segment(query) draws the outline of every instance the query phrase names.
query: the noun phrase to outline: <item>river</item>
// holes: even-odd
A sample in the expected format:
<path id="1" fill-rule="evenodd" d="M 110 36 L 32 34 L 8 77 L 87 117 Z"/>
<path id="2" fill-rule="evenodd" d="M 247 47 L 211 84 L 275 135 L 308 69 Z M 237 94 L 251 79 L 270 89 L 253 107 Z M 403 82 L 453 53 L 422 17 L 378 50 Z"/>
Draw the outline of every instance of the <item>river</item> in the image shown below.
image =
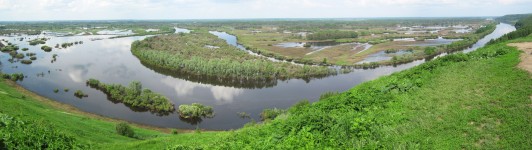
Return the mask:
<path id="1" fill-rule="evenodd" d="M 152 126 L 188 129 L 194 129 L 196 126 L 180 120 L 176 113 L 165 116 L 158 116 L 149 112 L 137 112 L 120 103 L 113 103 L 101 92 L 86 86 L 85 81 L 90 78 L 94 78 L 106 83 L 117 83 L 126 85 L 133 80 L 143 82 L 143 87 L 166 96 L 176 105 L 198 102 L 206 105 L 213 106 L 216 117 L 209 119 L 204 119 L 198 126 L 203 129 L 218 130 L 238 129 L 251 120 L 247 118 L 241 118 L 236 113 L 241 112 L 247 112 L 255 120 L 260 120 L 259 113 L 266 108 L 286 108 L 303 99 L 307 99 L 312 102 L 317 100 L 321 93 L 332 91 L 345 91 L 363 82 L 416 66 L 424 62 L 424 59 L 396 66 L 387 66 L 374 69 L 356 69 L 349 73 L 315 79 L 292 79 L 283 81 L 278 80 L 252 85 L 236 85 L 216 81 L 204 80 L 185 75 L 171 75 L 144 65 L 131 53 L 130 48 L 133 41 L 140 40 L 146 37 L 132 37 L 109 39 L 110 35 L 96 35 L 59 37 L 43 35 L 36 36 L 17 36 L 11 37 L 1 36 L 0 39 L 6 39 L 22 48 L 29 48 L 28 52 L 36 53 L 38 58 L 29 65 L 22 64 L 18 61 L 10 61 L 11 56 L 6 53 L 0 55 L 1 70 L 5 73 L 24 73 L 27 77 L 17 83 L 25 88 L 45 97 L 74 106 L 84 111 L 108 117 L 115 118 Z M 28 45 L 28 39 L 18 40 L 22 38 L 35 38 L 38 37 L 49 37 L 48 46 L 52 46 L 66 42 L 84 41 L 83 43 L 64 49 L 54 48 L 52 52 L 45 52 L 40 49 L 41 45 L 35 46 Z M 516 29 L 512 26 L 507 24 L 498 24 L 496 31 L 479 41 L 479 45 L 474 45 L 475 49 L 484 45 L 484 41 L 501 36 Z M 75 90 L 81 90 L 88 94 L 88 97 L 80 99 L 73 95 Z M 53 54 L 58 54 L 57 61 L 52 63 Z M 70 92 L 64 92 L 63 88 L 69 88 Z M 61 91 L 57 93 L 53 93 L 56 88 Z M 228 37 L 236 41 L 236 37 Z"/>

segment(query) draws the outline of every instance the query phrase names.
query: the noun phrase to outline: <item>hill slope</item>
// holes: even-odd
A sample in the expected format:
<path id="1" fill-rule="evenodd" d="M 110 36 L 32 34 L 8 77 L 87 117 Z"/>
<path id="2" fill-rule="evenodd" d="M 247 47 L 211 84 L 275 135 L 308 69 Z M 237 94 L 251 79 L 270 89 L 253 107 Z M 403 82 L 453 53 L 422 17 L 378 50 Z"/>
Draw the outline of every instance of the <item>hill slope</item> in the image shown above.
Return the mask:
<path id="1" fill-rule="evenodd" d="M 227 132 L 190 133 L 171 135 L 151 130 L 135 128 L 138 135 L 137 139 L 120 136 L 114 133 L 114 121 L 78 113 L 73 114 L 67 109 L 59 109 L 47 102 L 36 100 L 31 94 L 17 90 L 5 82 L 0 82 L 0 113 L 26 120 L 43 120 L 51 123 L 58 131 L 71 136 L 81 143 L 87 143 L 98 149 L 159 149 L 171 147 L 176 149 L 193 148 L 216 149 L 294 149 L 298 148 L 317 149 L 333 148 L 338 149 L 350 149 L 354 148 L 381 149 L 416 149 L 532 149 L 532 140 L 529 135 L 532 131 L 532 83 L 531 74 L 515 66 L 520 62 L 519 55 L 527 55 L 507 44 L 513 42 L 532 42 L 532 36 L 521 37 L 496 42 L 468 54 L 453 54 L 430 61 L 413 68 L 361 84 L 346 92 L 328 97 L 312 104 L 302 101 L 274 119 L 261 124 L 250 124 L 239 130 Z"/>

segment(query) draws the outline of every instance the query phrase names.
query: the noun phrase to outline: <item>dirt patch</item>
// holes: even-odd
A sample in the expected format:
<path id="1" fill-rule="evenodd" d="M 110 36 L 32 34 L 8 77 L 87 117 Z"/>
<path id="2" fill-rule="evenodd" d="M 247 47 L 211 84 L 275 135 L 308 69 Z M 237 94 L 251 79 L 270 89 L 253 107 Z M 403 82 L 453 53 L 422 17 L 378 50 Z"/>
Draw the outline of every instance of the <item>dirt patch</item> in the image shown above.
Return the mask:
<path id="1" fill-rule="evenodd" d="M 524 53 L 523 52 L 520 56 L 521 61 L 518 66 L 518 67 L 528 71 L 530 73 L 532 73 L 532 42 L 527 42 L 523 43 L 512 43 L 508 45 L 510 46 L 514 46 L 523 51 Z"/>

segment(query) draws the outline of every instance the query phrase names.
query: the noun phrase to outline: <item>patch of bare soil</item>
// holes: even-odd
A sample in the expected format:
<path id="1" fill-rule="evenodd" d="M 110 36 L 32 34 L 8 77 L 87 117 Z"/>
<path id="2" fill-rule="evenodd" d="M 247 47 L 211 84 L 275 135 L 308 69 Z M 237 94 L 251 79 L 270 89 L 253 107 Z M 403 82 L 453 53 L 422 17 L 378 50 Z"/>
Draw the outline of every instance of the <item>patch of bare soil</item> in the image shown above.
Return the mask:
<path id="1" fill-rule="evenodd" d="M 508 45 L 510 46 L 514 46 L 523 51 L 524 52 L 520 57 L 521 61 L 518 66 L 518 67 L 528 71 L 530 73 L 532 73 L 532 42 L 526 42 L 524 43 L 512 43 Z"/>

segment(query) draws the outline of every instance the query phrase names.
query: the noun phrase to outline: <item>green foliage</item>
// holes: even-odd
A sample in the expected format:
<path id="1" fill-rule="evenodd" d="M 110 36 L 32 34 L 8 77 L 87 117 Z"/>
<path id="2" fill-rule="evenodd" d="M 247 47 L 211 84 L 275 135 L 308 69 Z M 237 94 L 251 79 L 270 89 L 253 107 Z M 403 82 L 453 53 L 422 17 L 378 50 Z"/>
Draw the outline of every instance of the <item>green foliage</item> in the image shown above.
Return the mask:
<path id="1" fill-rule="evenodd" d="M 424 51 L 425 55 L 429 55 L 430 56 L 435 54 L 437 50 L 436 47 L 425 47 Z"/>
<path id="2" fill-rule="evenodd" d="M 226 79 L 226 78 L 240 80 L 262 80 L 275 79 L 298 78 L 329 75 L 334 73 L 334 71 L 325 67 L 303 66 L 293 65 L 289 63 L 273 62 L 260 57 L 253 56 L 233 46 L 229 45 L 223 40 L 205 31 L 197 31 L 183 35 L 163 35 L 147 38 L 141 41 L 137 41 L 132 44 L 132 53 L 140 59 L 144 63 L 156 66 L 160 68 L 176 72 L 184 73 L 201 76 L 205 76 Z M 206 45 L 217 46 L 217 50 L 205 47 Z"/>
<path id="3" fill-rule="evenodd" d="M 202 118 L 200 117 L 206 118 L 210 118 L 214 117 L 214 112 L 212 107 L 210 106 L 204 106 L 203 104 L 197 103 L 191 103 L 193 104 L 189 105 L 184 104 L 179 106 L 179 113 L 180 117 L 189 119 L 194 118 Z"/>
<path id="4" fill-rule="evenodd" d="M 20 48 L 18 46 L 14 45 L 10 44 L 12 45 L 8 45 L 3 47 L 2 46 L 0 50 L 3 52 L 12 52 L 17 50 Z"/>
<path id="5" fill-rule="evenodd" d="M 513 32 L 506 34 L 503 36 L 495 40 L 491 40 L 488 44 L 492 44 L 502 42 L 519 38 L 528 36 L 532 34 L 532 15 L 529 15 L 529 16 L 518 21 L 515 26 L 516 26 L 517 30 Z"/>
<path id="6" fill-rule="evenodd" d="M 0 113 L 0 149 L 89 149 L 88 145 L 82 144 L 72 137 L 73 136 L 66 135 L 58 131 L 52 125 L 48 123 L 43 121 L 33 122 L 29 122 L 23 121 L 13 117 Z"/>
<path id="7" fill-rule="evenodd" d="M 135 136 L 135 132 L 134 131 L 129 125 L 129 124 L 122 122 L 117 124 L 116 125 L 116 133 L 120 135 L 133 138 Z"/>
<path id="8" fill-rule="evenodd" d="M 26 56 L 25 55 L 21 53 L 19 53 L 15 55 L 15 58 L 22 59 Z"/>
<path id="9" fill-rule="evenodd" d="M 282 114 L 286 113 L 286 110 L 274 108 L 272 109 L 264 109 L 261 113 L 260 115 L 262 120 L 272 120 L 276 118 L 278 116 Z"/>
<path id="10" fill-rule="evenodd" d="M 54 93 L 58 93 L 59 91 L 60 90 L 56 88 L 55 90 L 54 88 Z"/>
<path id="11" fill-rule="evenodd" d="M 34 46 L 40 44 L 45 44 L 47 40 L 46 38 L 38 38 L 28 41 L 29 43 L 29 45 Z"/>
<path id="12" fill-rule="evenodd" d="M 88 95 L 84 93 L 84 92 L 80 90 L 76 90 L 74 94 L 74 96 L 75 96 L 81 99 L 81 98 L 86 97 L 88 97 Z"/>
<path id="13" fill-rule="evenodd" d="M 30 49 L 28 48 L 22 48 L 22 51 L 28 51 Z"/>
<path id="14" fill-rule="evenodd" d="M 157 93 L 155 93 L 148 89 L 143 89 L 141 83 L 137 81 L 133 81 L 126 87 L 119 84 L 107 84 L 103 83 L 98 80 L 94 79 L 90 79 L 86 81 L 87 85 L 91 87 L 99 90 L 103 92 L 114 101 L 121 102 L 129 106 L 136 108 L 148 110 L 148 111 L 162 115 L 167 114 L 175 110 L 174 106 L 169 99 L 162 95 Z"/>
<path id="15" fill-rule="evenodd" d="M 330 30 L 326 30 L 324 31 L 319 31 L 315 33 L 307 35 L 307 39 L 310 40 L 324 40 L 333 39 L 352 38 L 357 38 L 359 34 L 353 31 L 348 31 Z"/>
<path id="16" fill-rule="evenodd" d="M 511 148 L 517 146 L 509 143 L 514 143 L 525 149 L 531 148 L 523 141 L 530 141 L 520 132 L 530 132 L 531 126 L 526 120 L 532 120 L 527 114 L 532 113 L 530 106 L 520 106 L 529 103 L 529 96 L 532 92 L 528 87 L 532 81 L 525 72 L 514 68 L 518 61 L 518 51 L 503 44 L 492 45 L 467 54 L 451 54 L 425 63 L 411 69 L 372 81 L 361 84 L 348 91 L 308 105 L 304 103 L 297 104 L 291 108 L 288 114 L 282 115 L 284 119 L 276 119 L 259 126 L 248 126 L 219 142 L 205 148 L 230 149 L 295 149 L 299 148 L 320 149 L 371 149 L 418 148 L 422 149 L 445 148 L 453 149 L 464 147 L 468 149 L 476 148 L 499 149 Z M 492 128 L 486 124 L 502 124 L 495 119 L 511 121 L 500 127 Z M 508 112 L 509 106 L 519 106 L 519 115 L 514 112 Z M 274 108 L 260 115 L 269 114 L 280 114 Z M 475 146 L 480 137 L 486 142 L 479 146 Z M 511 140 L 496 138 L 494 134 L 498 137 L 503 135 Z M 499 85 L 485 87 L 486 83 Z M 479 126 L 471 126 L 471 121 Z M 450 130 L 459 128 L 464 130 Z M 483 121 L 487 126 L 481 125 Z M 267 117 L 271 119 L 276 117 Z"/>
<path id="17" fill-rule="evenodd" d="M 18 73 L 8 74 L 4 74 L 0 73 L 0 75 L 1 75 L 3 79 L 9 79 L 13 81 L 21 81 L 25 78 L 24 77 L 23 73 Z"/>
<path id="18" fill-rule="evenodd" d="M 50 47 L 46 45 L 45 45 L 40 48 L 46 52 L 48 52 L 52 51 L 52 47 Z"/>
<path id="19" fill-rule="evenodd" d="M 324 100 L 330 97 L 331 97 L 341 94 L 338 92 L 324 92 L 326 93 L 322 93 L 320 96 L 319 100 Z"/>
<path id="20" fill-rule="evenodd" d="M 20 62 L 23 64 L 31 64 L 32 62 L 31 57 L 30 60 L 21 60 Z M 33 56 L 32 55 L 32 57 L 33 57 Z M 36 59 L 36 58 L 35 57 L 35 59 Z"/>

